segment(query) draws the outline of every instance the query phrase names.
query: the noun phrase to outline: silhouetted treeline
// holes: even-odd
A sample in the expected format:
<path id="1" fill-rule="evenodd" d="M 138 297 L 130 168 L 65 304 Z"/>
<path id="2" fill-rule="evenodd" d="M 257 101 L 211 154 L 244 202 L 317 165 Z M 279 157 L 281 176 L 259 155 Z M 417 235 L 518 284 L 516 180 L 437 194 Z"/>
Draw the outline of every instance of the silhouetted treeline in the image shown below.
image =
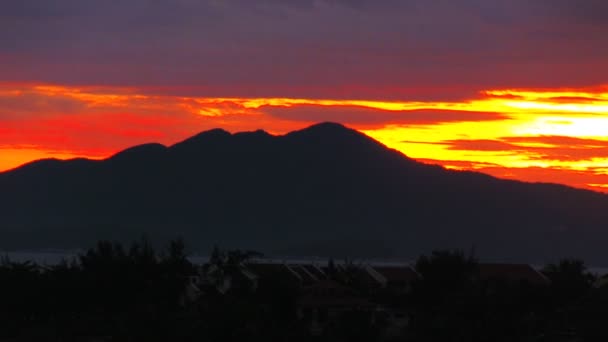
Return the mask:
<path id="1" fill-rule="evenodd" d="M 75 259 L 52 266 L 42 266 L 29 262 L 14 262 L 5 257 L 0 264 L 0 340 L 39 341 L 87 341 L 91 340 L 126 341 L 309 341 L 558 341 L 605 341 L 608 337 L 608 286 L 590 274 L 581 260 L 569 259 L 548 265 L 539 273 L 522 265 L 482 264 L 474 256 L 458 251 L 438 251 L 419 257 L 413 269 L 402 267 L 374 267 L 353 261 L 335 262 L 331 260 L 325 265 L 286 265 L 265 263 L 258 252 L 246 251 L 223 251 L 216 247 L 205 265 L 193 265 L 187 258 L 183 241 L 174 240 L 162 251 L 155 250 L 143 239 L 126 247 L 118 243 L 102 241 Z"/>
<path id="2" fill-rule="evenodd" d="M 155 334 L 152 336 L 170 336 L 167 331 L 169 322 L 176 319 L 175 315 L 180 309 L 178 305 L 186 277 L 194 271 L 192 264 L 186 259 L 183 242 L 177 240 L 170 243 L 165 253 L 159 254 L 144 240 L 125 249 L 121 244 L 103 241 L 71 262 L 65 261 L 57 265 L 44 267 L 28 262 L 13 262 L 5 258 L 0 266 L 0 336 L 4 338 L 14 336 L 60 336 L 64 337 L 83 336 L 133 336 Z"/>

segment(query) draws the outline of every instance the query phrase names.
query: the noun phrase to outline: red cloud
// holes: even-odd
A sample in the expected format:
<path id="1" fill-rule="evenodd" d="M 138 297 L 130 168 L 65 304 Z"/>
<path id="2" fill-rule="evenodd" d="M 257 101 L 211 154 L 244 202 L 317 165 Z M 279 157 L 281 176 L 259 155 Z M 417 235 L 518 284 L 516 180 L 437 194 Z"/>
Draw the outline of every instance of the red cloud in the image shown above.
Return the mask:
<path id="1" fill-rule="evenodd" d="M 260 108 L 262 112 L 277 118 L 294 121 L 319 122 L 325 121 L 344 122 L 360 128 L 363 126 L 368 127 L 380 126 L 391 124 L 430 125 L 449 122 L 478 121 L 506 120 L 510 118 L 507 115 L 499 113 L 432 109 L 423 109 L 396 111 L 378 109 L 360 106 L 342 105 L 331 106 L 311 104 L 303 104 L 305 105 L 281 106 L 265 106 Z"/>

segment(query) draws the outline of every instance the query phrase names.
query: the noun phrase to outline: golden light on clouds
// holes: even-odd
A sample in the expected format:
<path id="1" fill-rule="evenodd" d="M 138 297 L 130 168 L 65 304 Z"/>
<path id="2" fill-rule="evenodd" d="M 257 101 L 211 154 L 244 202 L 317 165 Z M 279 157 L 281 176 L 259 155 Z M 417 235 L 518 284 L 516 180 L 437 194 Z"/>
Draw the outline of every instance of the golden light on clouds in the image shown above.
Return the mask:
<path id="1" fill-rule="evenodd" d="M 533 181 L 552 180 L 572 185 L 606 191 L 608 166 L 608 88 L 558 90 L 553 89 L 533 90 L 502 89 L 482 91 L 474 98 L 451 101 L 399 101 L 288 98 L 249 98 L 180 96 L 154 93 L 135 88 L 74 87 L 55 85 L 0 84 L 0 169 L 9 169 L 25 162 L 47 156 L 66 158 L 85 156 L 98 158 L 134 144 L 156 141 L 171 144 L 201 130 L 218 127 L 232 131 L 260 129 L 281 134 L 317 121 L 340 121 L 346 125 L 360 130 L 390 147 L 401 151 L 410 157 L 456 169 L 478 170 L 500 176 Z M 116 144 L 109 144 L 110 139 L 116 140 Z"/>
<path id="2" fill-rule="evenodd" d="M 523 122 L 513 127 L 513 133 L 517 135 L 552 135 L 576 137 L 598 138 L 599 139 L 607 138 L 608 120 L 608 114 L 604 117 L 598 116 L 569 116 L 565 115 L 557 116 L 546 116 L 542 115 Z"/>

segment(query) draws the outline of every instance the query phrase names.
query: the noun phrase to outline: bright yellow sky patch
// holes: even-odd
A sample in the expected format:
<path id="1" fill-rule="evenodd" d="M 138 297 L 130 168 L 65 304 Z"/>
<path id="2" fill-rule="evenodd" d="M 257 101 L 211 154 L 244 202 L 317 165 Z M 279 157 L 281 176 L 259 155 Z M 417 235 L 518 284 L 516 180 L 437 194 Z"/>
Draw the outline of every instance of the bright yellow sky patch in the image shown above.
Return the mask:
<path id="1" fill-rule="evenodd" d="M 135 88 L 72 87 L 52 85 L 0 85 L 0 101 L 8 99 L 13 107 L 21 98 L 25 109 L 32 111 L 27 95 L 34 95 L 38 98 L 68 100 L 78 104 L 84 113 L 69 113 L 69 115 L 87 115 L 87 111 L 107 113 L 142 113 L 151 117 L 160 113 L 179 116 L 188 114 L 208 120 L 208 124 L 236 130 L 240 127 L 251 127 L 252 123 L 239 126 L 238 116 L 262 120 L 259 128 L 278 133 L 284 133 L 288 130 L 302 128 L 302 121 L 279 120 L 263 112 L 268 107 L 283 107 L 287 109 L 303 105 L 358 107 L 397 112 L 402 123 L 386 122 L 370 126 L 358 122 L 345 120 L 344 124 L 361 130 L 373 138 L 414 158 L 435 160 L 449 167 L 458 168 L 448 161 L 460 161 L 495 165 L 508 168 L 520 168 L 535 167 L 582 171 L 593 173 L 608 173 L 608 152 L 603 154 L 600 145 L 598 154 L 590 157 L 554 159 L 543 157 L 542 148 L 570 148 L 569 153 L 576 154 L 576 146 L 559 146 L 552 143 L 523 139 L 509 143 L 517 146 L 517 150 L 459 150 L 450 147 L 449 141 L 482 140 L 501 142 L 503 138 L 518 137 L 560 136 L 608 141 L 608 88 L 553 90 L 532 90 L 502 89 L 481 91 L 478 97 L 459 101 L 395 101 L 281 98 L 212 98 L 149 94 Z M 71 158 L 82 155 L 78 146 L 46 146 L 31 142 L 31 148 L 15 148 L 10 145 L 29 145 L 28 141 L 0 141 L 5 147 L 1 149 L 0 170 L 7 169 L 32 160 L 47 157 Z M 433 122 L 407 121 L 407 111 L 451 110 L 457 119 L 458 111 L 501 114 L 496 120 L 486 119 L 477 121 L 469 116 L 468 121 Z M 23 120 L 22 130 L 8 132 L 20 138 L 46 133 L 38 127 L 36 131 L 28 131 L 28 122 L 17 108 L 11 108 L 8 118 Z M 60 106 L 53 111 L 53 101 L 41 101 L 45 106 L 39 111 L 50 111 L 58 115 L 65 114 Z M 146 142 L 139 136 L 134 136 L 133 144 Z M 604 182 L 591 183 L 596 188 L 605 186 Z M 0 109 L 0 133 L 3 128 L 1 107 Z M 47 151 L 67 151 L 51 155 Z M 36 115 L 30 115 L 30 120 L 37 120 Z M 595 147 L 580 146 L 587 149 Z"/>

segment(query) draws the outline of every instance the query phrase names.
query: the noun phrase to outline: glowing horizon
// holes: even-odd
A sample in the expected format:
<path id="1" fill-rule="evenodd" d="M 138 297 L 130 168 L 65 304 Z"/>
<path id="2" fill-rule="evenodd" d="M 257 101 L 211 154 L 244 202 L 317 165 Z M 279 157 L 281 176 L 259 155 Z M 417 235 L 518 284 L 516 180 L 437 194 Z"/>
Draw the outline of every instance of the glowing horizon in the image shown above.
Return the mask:
<path id="1" fill-rule="evenodd" d="M 604 192 L 608 191 L 608 137 L 605 133 L 608 126 L 608 86 L 573 89 L 497 89 L 481 90 L 472 98 L 447 101 L 394 101 L 351 99 L 210 97 L 156 93 L 151 89 L 131 87 L 80 87 L 52 84 L 20 84 L 0 83 L 0 104 L 6 104 L 0 111 L 0 170 L 8 170 L 33 160 L 51 157 L 62 159 L 81 157 L 100 159 L 133 145 L 149 142 L 173 144 L 205 129 L 222 128 L 232 132 L 247 130 L 264 129 L 274 134 L 282 134 L 321 121 L 337 121 L 362 132 L 390 147 L 420 161 L 436 163 L 452 169 L 481 171 L 498 177 L 530 181 L 550 181 Z"/>

